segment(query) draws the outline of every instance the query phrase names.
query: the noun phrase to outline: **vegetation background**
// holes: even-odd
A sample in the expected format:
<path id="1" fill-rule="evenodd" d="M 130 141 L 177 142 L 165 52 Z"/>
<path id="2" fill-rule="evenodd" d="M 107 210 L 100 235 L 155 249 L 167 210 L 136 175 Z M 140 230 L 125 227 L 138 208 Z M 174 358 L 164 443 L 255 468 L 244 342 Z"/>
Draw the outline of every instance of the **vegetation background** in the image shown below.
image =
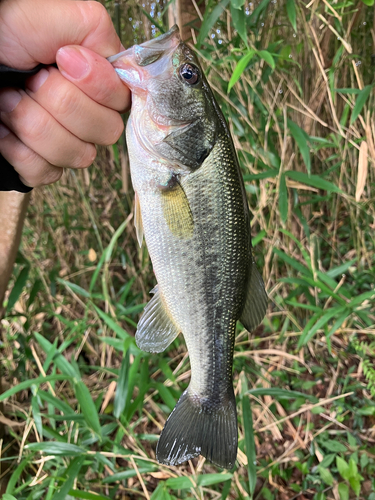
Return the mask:
<path id="1" fill-rule="evenodd" d="M 374 103 L 375 21 L 374 0 L 230 0 L 199 2 L 187 0 L 184 8 L 190 12 L 186 33 L 195 47 L 233 134 L 253 216 L 252 227 L 256 260 L 263 274 L 269 296 L 269 311 L 261 326 L 249 333 L 239 325 L 234 362 L 234 382 L 238 401 L 239 447 L 238 461 L 233 471 L 221 471 L 200 457 L 180 467 L 165 467 L 155 461 L 155 446 L 164 422 L 189 380 L 189 358 L 181 335 L 161 356 L 141 352 L 134 343 L 135 326 L 155 281 L 146 247 L 138 248 L 133 225 L 133 199 L 124 140 L 109 148 L 100 148 L 97 162 L 86 172 L 67 171 L 60 183 L 34 192 L 1 324 L 0 482 L 4 500 L 127 499 L 211 499 L 320 500 L 375 499 L 375 306 Z M 176 2 L 153 0 L 105 2 L 126 47 L 165 32 Z"/>

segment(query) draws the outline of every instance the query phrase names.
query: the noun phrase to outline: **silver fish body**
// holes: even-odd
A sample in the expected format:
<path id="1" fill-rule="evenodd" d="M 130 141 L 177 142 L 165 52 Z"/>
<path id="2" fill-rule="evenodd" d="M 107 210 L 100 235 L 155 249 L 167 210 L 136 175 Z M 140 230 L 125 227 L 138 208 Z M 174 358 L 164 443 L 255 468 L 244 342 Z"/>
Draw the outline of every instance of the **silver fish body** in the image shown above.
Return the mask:
<path id="1" fill-rule="evenodd" d="M 171 465 L 178 464 L 201 454 L 220 467 L 232 468 L 237 454 L 237 417 L 232 381 L 232 369 L 236 322 L 239 318 L 248 329 L 254 328 L 263 318 L 268 303 L 263 283 L 252 259 L 249 214 L 243 182 L 232 140 L 224 119 L 192 51 L 180 41 L 178 28 L 174 27 L 166 35 L 132 48 L 112 59 L 118 73 L 133 91 L 132 111 L 126 128 L 132 181 L 136 196 L 136 224 L 139 242 L 144 234 L 158 284 L 153 291 L 154 296 L 146 307 L 138 325 L 136 340 L 141 349 L 151 352 L 161 352 L 182 332 L 188 348 L 191 366 L 191 382 L 167 420 L 157 447 L 157 457 L 160 462 Z"/>

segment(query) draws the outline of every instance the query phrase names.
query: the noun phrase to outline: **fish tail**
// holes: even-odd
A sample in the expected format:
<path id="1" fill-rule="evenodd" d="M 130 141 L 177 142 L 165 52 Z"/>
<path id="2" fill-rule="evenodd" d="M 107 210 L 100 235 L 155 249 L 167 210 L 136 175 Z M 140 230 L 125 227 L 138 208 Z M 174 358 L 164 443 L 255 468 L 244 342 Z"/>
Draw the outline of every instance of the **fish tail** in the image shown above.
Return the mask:
<path id="1" fill-rule="evenodd" d="M 161 463 L 168 465 L 178 465 L 201 454 L 214 464 L 223 468 L 230 469 L 234 466 L 237 454 L 237 418 L 235 398 L 232 385 L 230 386 L 223 398 L 202 398 L 189 394 L 189 389 L 185 390 L 169 417 L 161 434 L 156 451 L 157 460 Z"/>

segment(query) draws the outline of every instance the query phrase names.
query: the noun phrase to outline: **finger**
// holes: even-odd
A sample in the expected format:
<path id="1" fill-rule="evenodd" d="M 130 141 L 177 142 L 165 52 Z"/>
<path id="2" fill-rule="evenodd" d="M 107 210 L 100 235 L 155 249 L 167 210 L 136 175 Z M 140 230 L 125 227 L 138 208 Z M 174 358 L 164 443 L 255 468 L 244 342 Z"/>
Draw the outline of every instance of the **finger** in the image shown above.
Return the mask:
<path id="1" fill-rule="evenodd" d="M 62 168 L 56 167 L 50 164 L 20 141 L 9 129 L 0 123 L 0 153 L 15 169 L 20 176 L 21 180 L 26 186 L 35 187 L 50 184 L 59 180 L 63 172 Z"/>
<path id="2" fill-rule="evenodd" d="M 54 62 L 57 50 L 61 47 L 67 45 L 82 45 L 105 57 L 115 54 L 121 50 L 121 43 L 116 33 L 109 15 L 103 5 L 96 1 L 84 1 L 62 0 L 58 2 L 49 0 L 19 0 L 17 1 L 0 2 L 0 45 L 2 49 L 0 56 L 0 63 L 20 69 L 30 69 L 38 63 L 50 64 Z"/>
<path id="3" fill-rule="evenodd" d="M 92 51 L 83 47 L 75 46 L 67 46 L 60 49 L 56 55 L 56 61 L 63 76 L 80 88 L 83 92 L 94 100 L 103 105 L 121 112 L 129 109 L 130 105 L 130 90 L 121 81 L 117 75 L 112 65 L 104 58 Z"/>
<path id="4" fill-rule="evenodd" d="M 96 150 L 94 145 L 83 141 L 73 135 L 61 125 L 43 108 L 22 90 L 8 89 L 0 90 L 0 119 L 22 142 L 52 165 L 60 167 L 82 168 L 90 166 L 96 155 Z"/>
<path id="5" fill-rule="evenodd" d="M 122 119 L 119 113 L 100 104 L 91 99 L 72 83 L 65 79 L 56 68 L 51 67 L 47 69 L 43 69 L 35 76 L 28 80 L 26 93 L 35 101 L 53 116 L 57 122 L 74 135 L 83 141 L 106 145 L 114 144 L 119 139 L 124 127 Z"/>

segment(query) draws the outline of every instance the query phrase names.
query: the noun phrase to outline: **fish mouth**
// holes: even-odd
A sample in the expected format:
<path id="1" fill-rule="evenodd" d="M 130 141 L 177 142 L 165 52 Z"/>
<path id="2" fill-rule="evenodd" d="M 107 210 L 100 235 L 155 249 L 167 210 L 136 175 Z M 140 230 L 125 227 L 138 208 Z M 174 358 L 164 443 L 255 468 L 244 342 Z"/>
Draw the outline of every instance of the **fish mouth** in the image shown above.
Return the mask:
<path id="1" fill-rule="evenodd" d="M 178 26 L 174 25 L 167 33 L 163 34 L 156 38 L 145 42 L 139 45 L 135 45 L 124 51 L 108 58 L 108 60 L 114 67 L 121 80 L 129 86 L 133 92 L 137 93 L 146 90 L 147 82 L 150 78 L 168 79 L 170 76 L 170 70 L 165 63 L 165 58 L 174 51 L 181 42 L 180 34 Z"/>

